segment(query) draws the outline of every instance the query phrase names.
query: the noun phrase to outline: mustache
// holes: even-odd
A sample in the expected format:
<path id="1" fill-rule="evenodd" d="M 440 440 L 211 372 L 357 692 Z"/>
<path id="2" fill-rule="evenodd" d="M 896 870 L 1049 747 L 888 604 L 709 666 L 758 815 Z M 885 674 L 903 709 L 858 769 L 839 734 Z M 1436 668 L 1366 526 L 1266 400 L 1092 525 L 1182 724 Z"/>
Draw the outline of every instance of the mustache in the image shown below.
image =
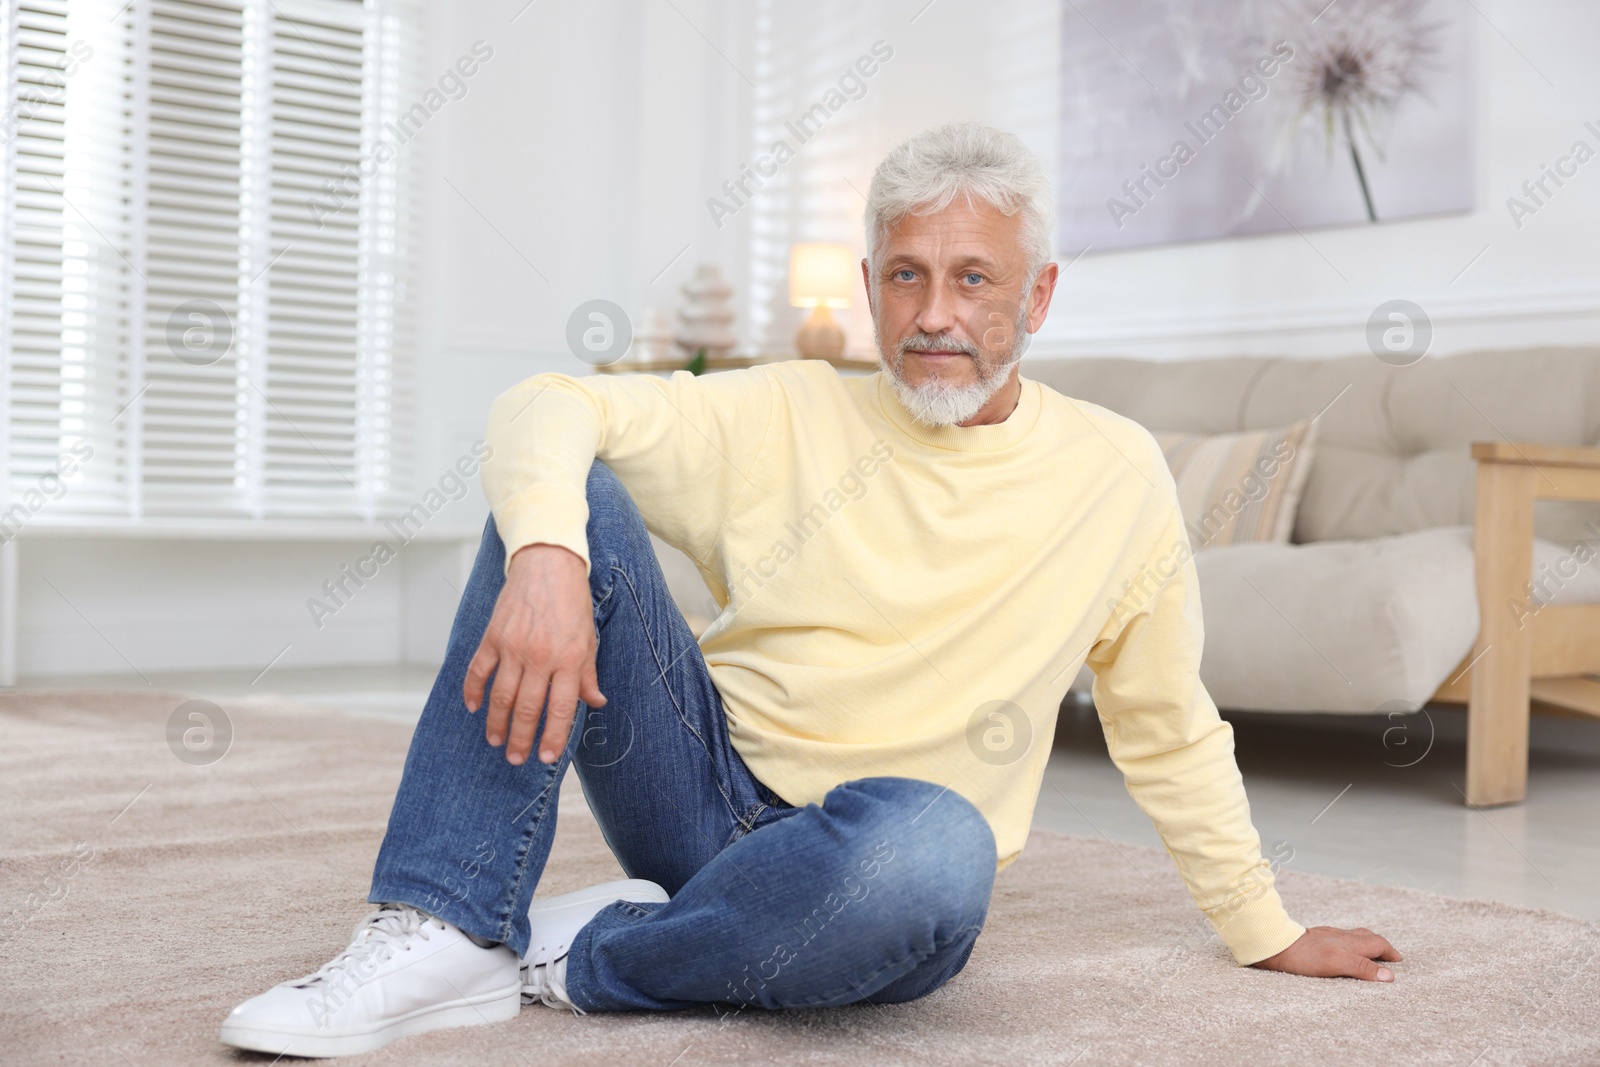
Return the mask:
<path id="1" fill-rule="evenodd" d="M 925 351 L 959 353 L 978 360 L 980 352 L 976 345 L 956 339 L 947 335 L 932 335 L 924 333 L 918 333 L 902 339 L 896 346 L 897 354 L 902 357 L 913 349 Z"/>

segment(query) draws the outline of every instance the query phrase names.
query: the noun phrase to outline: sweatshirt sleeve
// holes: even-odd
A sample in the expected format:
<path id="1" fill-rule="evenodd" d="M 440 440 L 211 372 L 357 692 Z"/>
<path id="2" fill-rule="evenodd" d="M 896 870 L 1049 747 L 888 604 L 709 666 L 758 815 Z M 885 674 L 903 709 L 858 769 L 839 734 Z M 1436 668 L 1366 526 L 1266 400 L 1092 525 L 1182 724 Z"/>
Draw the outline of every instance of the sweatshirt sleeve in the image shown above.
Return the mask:
<path id="1" fill-rule="evenodd" d="M 702 563 L 712 551 L 718 529 L 745 485 L 773 414 L 773 389 L 766 369 L 753 368 L 698 376 L 680 370 L 666 378 L 645 374 L 577 378 L 557 372 L 535 375 L 499 396 L 493 404 L 485 437 L 491 453 L 482 465 L 481 480 L 506 548 L 507 565 L 517 550 L 535 543 L 555 544 L 573 551 L 589 566 L 587 475 L 596 458 L 608 464 L 628 490 L 650 530 Z"/>
<path id="2" fill-rule="evenodd" d="M 1122 597 L 1087 659 L 1096 676 L 1092 692 L 1112 759 L 1123 774 L 1130 795 L 1153 822 L 1193 898 L 1241 966 L 1260 961 L 1287 948 L 1306 931 L 1285 910 L 1275 888 L 1273 873 L 1263 857 L 1234 753 L 1232 726 L 1222 719 L 1199 677 L 1204 627 L 1192 551 L 1175 504 L 1154 549 Z"/>

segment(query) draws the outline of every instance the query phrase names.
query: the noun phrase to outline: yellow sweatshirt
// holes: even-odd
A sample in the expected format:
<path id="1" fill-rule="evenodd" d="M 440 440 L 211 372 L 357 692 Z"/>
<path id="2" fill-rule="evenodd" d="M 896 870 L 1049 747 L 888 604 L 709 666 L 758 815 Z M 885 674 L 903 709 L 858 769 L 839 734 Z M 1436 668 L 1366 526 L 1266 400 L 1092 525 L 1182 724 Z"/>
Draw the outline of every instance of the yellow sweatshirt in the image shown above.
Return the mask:
<path id="1" fill-rule="evenodd" d="M 1003 422 L 987 426 L 926 428 L 914 422 L 882 374 L 843 378 L 826 362 L 796 361 L 708 375 L 535 376 L 498 397 L 491 412 L 482 480 L 509 556 L 531 543 L 559 544 L 587 560 L 585 477 L 596 456 L 617 473 L 650 530 L 694 559 L 722 611 L 699 640 L 712 678 L 724 701 L 732 743 L 755 776 L 791 804 L 818 802 L 841 781 L 880 775 L 913 777 L 948 786 L 980 808 L 993 828 L 1002 868 L 1022 850 L 1050 751 L 1058 705 L 1085 660 L 1096 674 L 1094 697 L 1111 755 L 1136 803 L 1150 816 L 1197 904 L 1242 965 L 1277 954 L 1305 931 L 1286 914 L 1272 883 L 1233 755 L 1233 735 L 1199 680 L 1203 627 L 1195 572 L 1172 478 L 1154 438 L 1136 423 L 1023 378 L 1018 406 Z"/>

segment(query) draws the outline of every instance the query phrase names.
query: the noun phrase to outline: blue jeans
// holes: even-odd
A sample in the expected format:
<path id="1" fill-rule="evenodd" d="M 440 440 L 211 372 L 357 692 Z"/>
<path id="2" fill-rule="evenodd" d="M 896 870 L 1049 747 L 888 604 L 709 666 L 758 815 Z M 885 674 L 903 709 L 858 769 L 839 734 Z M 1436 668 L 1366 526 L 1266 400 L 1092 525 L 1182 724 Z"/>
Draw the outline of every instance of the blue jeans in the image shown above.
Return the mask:
<path id="1" fill-rule="evenodd" d="M 463 679 L 503 586 L 504 547 L 491 518 L 452 628 L 446 659 L 415 732 L 368 899 L 411 904 L 476 935 L 525 952 L 529 937 L 527 911 L 552 846 L 560 780 L 573 763 L 606 840 L 627 875 L 657 882 L 672 896 L 667 904 L 614 903 L 589 923 L 572 943 L 566 974 L 567 993 L 583 1010 L 678 1009 L 707 1003 L 778 1008 L 910 1001 L 941 986 L 964 967 L 985 919 L 996 868 L 996 847 L 986 820 L 968 801 L 938 783 L 880 776 L 841 783 L 818 804 L 791 806 L 754 778 L 730 743 L 723 706 L 694 637 L 669 593 L 640 514 L 613 472 L 597 461 L 588 475 L 590 581 L 598 639 L 597 670 L 605 707 L 580 706 L 566 749 L 558 763 L 512 765 L 485 741 L 483 715 L 465 712 Z"/>

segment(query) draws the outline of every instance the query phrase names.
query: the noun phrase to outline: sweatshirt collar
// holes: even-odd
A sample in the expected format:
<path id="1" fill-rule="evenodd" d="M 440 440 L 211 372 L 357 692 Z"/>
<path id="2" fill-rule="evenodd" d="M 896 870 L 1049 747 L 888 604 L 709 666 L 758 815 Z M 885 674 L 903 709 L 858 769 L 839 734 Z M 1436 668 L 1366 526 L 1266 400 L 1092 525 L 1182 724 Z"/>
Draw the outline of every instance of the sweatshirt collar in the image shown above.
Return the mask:
<path id="1" fill-rule="evenodd" d="M 1017 405 L 1007 418 L 1000 423 L 968 427 L 954 426 L 931 427 L 916 422 L 900 401 L 886 373 L 881 370 L 873 376 L 876 380 L 875 394 L 878 406 L 884 418 L 910 437 L 929 446 L 954 451 L 979 452 L 999 451 L 1018 443 L 1032 428 L 1037 421 L 1042 407 L 1042 398 L 1039 384 L 1019 374 L 1020 394 Z"/>

